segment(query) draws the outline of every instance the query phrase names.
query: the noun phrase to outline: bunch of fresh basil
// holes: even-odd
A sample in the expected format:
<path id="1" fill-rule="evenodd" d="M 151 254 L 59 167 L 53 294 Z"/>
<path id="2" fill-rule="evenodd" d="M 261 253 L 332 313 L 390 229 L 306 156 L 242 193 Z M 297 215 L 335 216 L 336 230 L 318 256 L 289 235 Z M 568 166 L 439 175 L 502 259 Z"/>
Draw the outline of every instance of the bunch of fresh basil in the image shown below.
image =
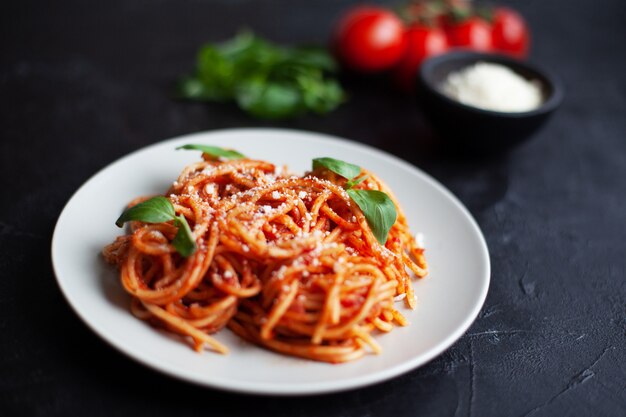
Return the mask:
<path id="1" fill-rule="evenodd" d="M 234 100 L 241 108 L 253 116 L 265 119 L 282 119 L 296 116 L 309 111 L 321 114 L 333 111 L 344 99 L 345 95 L 339 83 L 329 76 L 336 72 L 337 65 L 328 52 L 320 48 L 282 47 L 257 37 L 250 32 L 242 32 L 231 40 L 220 44 L 208 44 L 202 47 L 198 54 L 195 72 L 190 76 L 181 77 L 178 84 L 178 97 L 192 100 L 221 102 Z"/>

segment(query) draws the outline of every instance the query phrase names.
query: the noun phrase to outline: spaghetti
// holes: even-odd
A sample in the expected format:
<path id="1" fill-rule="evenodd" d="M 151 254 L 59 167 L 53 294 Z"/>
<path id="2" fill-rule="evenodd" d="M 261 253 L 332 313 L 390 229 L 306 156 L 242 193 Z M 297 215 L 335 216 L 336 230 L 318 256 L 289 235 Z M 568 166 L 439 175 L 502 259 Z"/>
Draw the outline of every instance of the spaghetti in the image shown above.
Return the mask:
<path id="1" fill-rule="evenodd" d="M 236 334 L 253 343 L 284 354 L 332 363 L 346 362 L 360 357 L 369 351 L 377 353 L 382 349 L 371 335 L 376 332 L 389 332 L 397 325 L 408 325 L 407 321 L 394 306 L 394 301 L 402 297 L 410 308 L 416 307 L 410 272 L 421 278 L 428 274 L 424 253 L 411 234 L 404 215 L 390 190 L 374 175 L 362 169 L 360 177 L 368 177 L 353 188 L 386 192 L 396 205 L 398 216 L 383 246 L 376 240 L 359 206 L 352 201 L 344 189 L 345 180 L 324 169 L 318 169 L 302 177 L 290 175 L 269 162 L 247 159 L 223 161 L 203 153 L 203 160 L 186 167 L 166 195 L 178 215 L 183 215 L 190 226 L 198 250 L 185 259 L 171 245 L 178 229 L 171 222 L 155 223 L 131 222 L 130 234 L 119 237 L 103 250 L 105 260 L 119 267 L 123 287 L 132 296 L 131 311 L 135 316 L 190 339 L 198 352 L 206 347 L 224 354 L 228 349 L 209 335 L 227 326 Z M 146 199 L 136 199 L 132 205 Z"/>

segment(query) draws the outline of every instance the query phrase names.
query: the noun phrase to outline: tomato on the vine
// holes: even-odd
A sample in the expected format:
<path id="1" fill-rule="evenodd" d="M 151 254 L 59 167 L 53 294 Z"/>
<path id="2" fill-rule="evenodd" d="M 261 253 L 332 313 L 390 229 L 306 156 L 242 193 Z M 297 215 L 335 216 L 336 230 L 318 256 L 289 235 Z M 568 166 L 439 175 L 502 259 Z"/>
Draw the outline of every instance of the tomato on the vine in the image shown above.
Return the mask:
<path id="1" fill-rule="evenodd" d="M 502 52 L 518 58 L 524 58 L 527 56 L 530 42 L 530 37 L 528 28 L 522 16 L 511 8 L 499 7 L 493 11 L 493 28 L 492 32 L 493 44 L 496 49 Z"/>
<path id="2" fill-rule="evenodd" d="M 465 19 L 459 22 L 449 21 L 446 22 L 445 29 L 448 39 L 448 41 L 451 46 L 471 49 L 477 51 L 487 52 L 493 50 L 492 33 L 491 26 L 484 20 L 478 17 L 473 16 Z"/>
<path id="3" fill-rule="evenodd" d="M 394 77 L 399 86 L 407 90 L 411 89 L 414 85 L 417 71 L 421 64 L 425 59 L 435 55 L 442 54 L 448 50 L 448 43 L 445 32 L 441 29 L 437 27 L 431 27 L 420 25 L 416 25 L 409 28 L 406 33 L 407 46 L 404 54 L 398 65 L 394 71 Z"/>
<path id="4" fill-rule="evenodd" d="M 384 8 L 363 6 L 354 8 L 342 17 L 336 28 L 334 38 L 334 49 L 342 63 L 353 69 L 368 72 L 375 72 L 389 69 L 395 65 L 403 55 L 406 43 L 404 34 L 405 27 L 401 20 L 392 12 Z"/>

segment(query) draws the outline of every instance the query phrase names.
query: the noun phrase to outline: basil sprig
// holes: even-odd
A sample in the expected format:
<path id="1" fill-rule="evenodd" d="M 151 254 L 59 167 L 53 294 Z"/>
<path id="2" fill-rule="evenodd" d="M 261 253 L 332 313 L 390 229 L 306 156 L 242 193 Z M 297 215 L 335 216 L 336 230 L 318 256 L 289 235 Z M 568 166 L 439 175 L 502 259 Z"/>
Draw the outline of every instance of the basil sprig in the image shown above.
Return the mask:
<path id="1" fill-rule="evenodd" d="M 116 222 L 117 227 L 122 227 L 127 221 L 140 221 L 146 223 L 160 223 L 168 221 L 173 221 L 178 230 L 172 244 L 178 253 L 184 257 L 190 257 L 196 250 L 196 244 L 189 225 L 184 216 L 180 215 L 176 216 L 174 207 L 168 199 L 162 196 L 157 196 L 129 208 L 122 213 Z"/>
<path id="2" fill-rule="evenodd" d="M 319 158 L 313 159 L 313 169 L 323 167 L 349 180 L 351 180 L 360 174 L 361 170 L 360 166 L 356 165 L 332 158 L 328 157 Z"/>
<path id="3" fill-rule="evenodd" d="M 216 44 L 206 44 L 198 51 L 195 68 L 192 74 L 180 78 L 177 88 L 177 94 L 180 98 L 199 101 L 218 102 L 234 101 L 243 110 L 255 118 L 274 120 L 296 117 L 307 112 L 325 114 L 337 108 L 345 99 L 345 94 L 336 76 L 339 67 L 330 53 L 323 48 L 297 47 L 287 47 L 263 39 L 250 32 L 242 32 L 229 41 Z"/>
<path id="4" fill-rule="evenodd" d="M 174 224 L 178 227 L 178 231 L 176 235 L 172 241 L 172 244 L 179 254 L 185 257 L 191 256 L 196 250 L 196 244 L 192 232 L 188 223 L 183 215 L 178 215 L 174 220 Z"/>
<path id="5" fill-rule="evenodd" d="M 369 177 L 369 174 L 365 175 L 364 175 L 358 178 L 347 181 L 345 185 L 345 189 L 348 190 L 356 185 L 358 185 Z"/>
<path id="6" fill-rule="evenodd" d="M 384 245 L 386 242 L 389 231 L 395 222 L 397 215 L 394 203 L 384 192 L 376 190 L 366 190 L 346 189 L 348 194 L 357 204 L 361 209 L 374 235 L 379 242 Z"/>
<path id="7" fill-rule="evenodd" d="M 241 159 L 246 157 L 239 152 L 218 147 L 209 145 L 193 144 L 188 144 L 175 148 L 178 150 L 182 149 L 187 150 L 198 150 L 204 153 L 217 158 L 236 159 Z"/>
<path id="8" fill-rule="evenodd" d="M 361 168 L 356 165 L 332 158 L 325 157 L 313 159 L 313 169 L 323 167 L 339 175 L 348 180 L 344 187 L 351 198 L 359 207 L 363 213 L 375 237 L 382 246 L 386 243 L 389 231 L 395 222 L 397 217 L 397 213 L 395 205 L 388 195 L 381 191 L 375 190 L 363 190 L 353 189 L 353 187 L 366 179 L 367 175 L 357 178 L 361 172 Z"/>

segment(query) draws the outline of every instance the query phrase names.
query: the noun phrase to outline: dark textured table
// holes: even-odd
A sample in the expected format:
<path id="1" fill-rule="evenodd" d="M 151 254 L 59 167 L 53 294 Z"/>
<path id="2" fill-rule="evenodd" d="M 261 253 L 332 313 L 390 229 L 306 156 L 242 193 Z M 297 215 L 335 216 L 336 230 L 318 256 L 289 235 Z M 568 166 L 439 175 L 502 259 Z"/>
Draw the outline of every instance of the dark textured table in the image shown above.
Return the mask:
<path id="1" fill-rule="evenodd" d="M 196 48 L 204 41 L 229 38 L 238 27 L 247 26 L 272 39 L 283 42 L 325 42 L 333 20 L 348 1 L 128 1 L 85 2 L 77 1 L 14 1 L 3 5 L 0 17 L 0 171 L 2 190 L 0 217 L 0 415 L 119 416 L 157 415 L 314 416 L 559 416 L 626 416 L 626 243 L 626 24 L 626 8 L 621 0 L 599 2 L 520 0 L 513 3 L 530 21 L 535 39 L 532 58 L 560 74 L 568 93 L 560 110 L 534 140 L 507 156 L 483 160 L 448 157 L 436 150 L 435 141 L 412 100 L 394 93 L 382 80 L 344 79 L 352 99 L 327 117 L 308 116 L 279 124 L 253 121 L 231 105 L 205 105 L 176 102 L 167 97 L 168 86 L 178 74 L 190 68 Z M 90 332 L 67 305 L 55 283 L 49 254 L 54 222 L 72 193 L 91 175 L 124 154 L 157 141 L 190 132 L 229 127 L 272 125 L 324 132 L 364 142 L 400 156 L 435 176 L 467 205 L 482 228 L 491 251 L 492 281 L 486 304 L 470 330 L 445 353 L 420 369 L 373 387 L 325 396 L 283 399 L 235 395 L 194 386 L 160 375 L 126 358 Z"/>

